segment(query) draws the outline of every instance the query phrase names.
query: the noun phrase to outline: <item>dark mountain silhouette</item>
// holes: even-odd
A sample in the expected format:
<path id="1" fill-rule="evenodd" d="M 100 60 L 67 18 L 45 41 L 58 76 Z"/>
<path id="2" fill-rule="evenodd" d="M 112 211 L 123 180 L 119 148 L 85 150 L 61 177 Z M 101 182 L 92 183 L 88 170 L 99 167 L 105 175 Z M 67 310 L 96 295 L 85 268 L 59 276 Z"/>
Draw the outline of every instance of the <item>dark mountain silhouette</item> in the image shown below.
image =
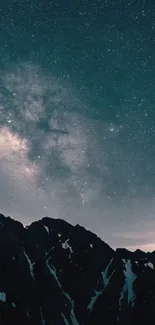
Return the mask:
<path id="1" fill-rule="evenodd" d="M 61 219 L 44 218 L 24 228 L 21 223 L 0 214 L 0 325 L 7 325 L 86 325 L 139 325 L 143 324 L 150 325 L 155 325 L 155 253 L 145 253 L 139 250 L 133 252 L 123 249 L 114 250 L 94 234 L 79 225 L 73 226 Z"/>

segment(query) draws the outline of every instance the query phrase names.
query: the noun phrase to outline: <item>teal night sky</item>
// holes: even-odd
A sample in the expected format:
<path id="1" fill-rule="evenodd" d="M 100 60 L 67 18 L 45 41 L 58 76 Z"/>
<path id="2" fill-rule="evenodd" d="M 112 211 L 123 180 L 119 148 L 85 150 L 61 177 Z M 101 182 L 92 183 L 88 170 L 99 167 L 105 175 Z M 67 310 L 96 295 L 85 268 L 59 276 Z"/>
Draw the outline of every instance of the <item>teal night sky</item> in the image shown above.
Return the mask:
<path id="1" fill-rule="evenodd" d="M 155 3 L 150 0 L 100 0 L 88 1 L 72 0 L 42 1 L 36 0 L 10 1 L 6 0 L 0 4 L 0 212 L 13 217 L 27 224 L 34 220 L 47 216 L 64 219 L 73 224 L 80 223 L 100 236 L 114 248 L 124 246 L 132 250 L 138 247 L 145 250 L 155 249 Z"/>

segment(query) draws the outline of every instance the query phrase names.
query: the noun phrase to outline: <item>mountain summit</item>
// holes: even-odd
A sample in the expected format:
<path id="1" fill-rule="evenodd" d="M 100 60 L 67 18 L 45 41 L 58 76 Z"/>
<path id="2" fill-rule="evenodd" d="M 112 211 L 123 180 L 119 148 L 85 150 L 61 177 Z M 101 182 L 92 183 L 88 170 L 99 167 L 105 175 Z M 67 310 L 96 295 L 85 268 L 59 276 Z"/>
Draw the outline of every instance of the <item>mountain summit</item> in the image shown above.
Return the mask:
<path id="1" fill-rule="evenodd" d="M 10 218 L 0 214 L 0 325 L 72 325 L 139 325 L 144 324 L 155 325 L 155 253 L 145 253 L 139 250 L 133 252 L 123 249 L 114 250 L 94 234 L 79 225 L 73 226 L 61 219 L 44 218 L 24 228 L 21 223 Z"/>

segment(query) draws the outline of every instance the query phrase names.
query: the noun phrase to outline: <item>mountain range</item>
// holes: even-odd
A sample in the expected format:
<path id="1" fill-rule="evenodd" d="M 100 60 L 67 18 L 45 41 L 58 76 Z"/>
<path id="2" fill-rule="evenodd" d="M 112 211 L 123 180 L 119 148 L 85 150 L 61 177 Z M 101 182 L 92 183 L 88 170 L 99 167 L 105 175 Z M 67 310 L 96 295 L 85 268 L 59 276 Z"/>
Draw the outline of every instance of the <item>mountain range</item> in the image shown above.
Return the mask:
<path id="1" fill-rule="evenodd" d="M 36 221 L 25 227 L 18 221 L 0 214 L 0 325 L 106 325 L 155 325 L 155 252 L 147 253 L 137 250 L 133 252 L 121 248 L 114 250 L 96 235 L 79 225 L 74 226 L 61 219 L 55 219 L 46 217 L 41 220 Z"/>

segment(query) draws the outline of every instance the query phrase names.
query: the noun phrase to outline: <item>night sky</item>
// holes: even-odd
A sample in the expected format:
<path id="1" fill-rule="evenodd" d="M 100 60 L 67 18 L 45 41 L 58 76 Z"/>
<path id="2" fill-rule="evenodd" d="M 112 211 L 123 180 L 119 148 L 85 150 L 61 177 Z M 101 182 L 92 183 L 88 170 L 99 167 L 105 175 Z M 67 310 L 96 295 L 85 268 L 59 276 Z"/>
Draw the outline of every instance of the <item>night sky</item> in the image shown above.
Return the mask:
<path id="1" fill-rule="evenodd" d="M 0 3 L 0 212 L 19 220 L 26 225 L 35 220 L 47 216 L 64 219 L 73 224 L 79 223 L 97 234 L 114 248 L 124 246 L 132 250 L 139 248 L 147 251 L 155 248 L 155 2 L 150 0 L 88 0 L 26 1 L 5 0 Z"/>

